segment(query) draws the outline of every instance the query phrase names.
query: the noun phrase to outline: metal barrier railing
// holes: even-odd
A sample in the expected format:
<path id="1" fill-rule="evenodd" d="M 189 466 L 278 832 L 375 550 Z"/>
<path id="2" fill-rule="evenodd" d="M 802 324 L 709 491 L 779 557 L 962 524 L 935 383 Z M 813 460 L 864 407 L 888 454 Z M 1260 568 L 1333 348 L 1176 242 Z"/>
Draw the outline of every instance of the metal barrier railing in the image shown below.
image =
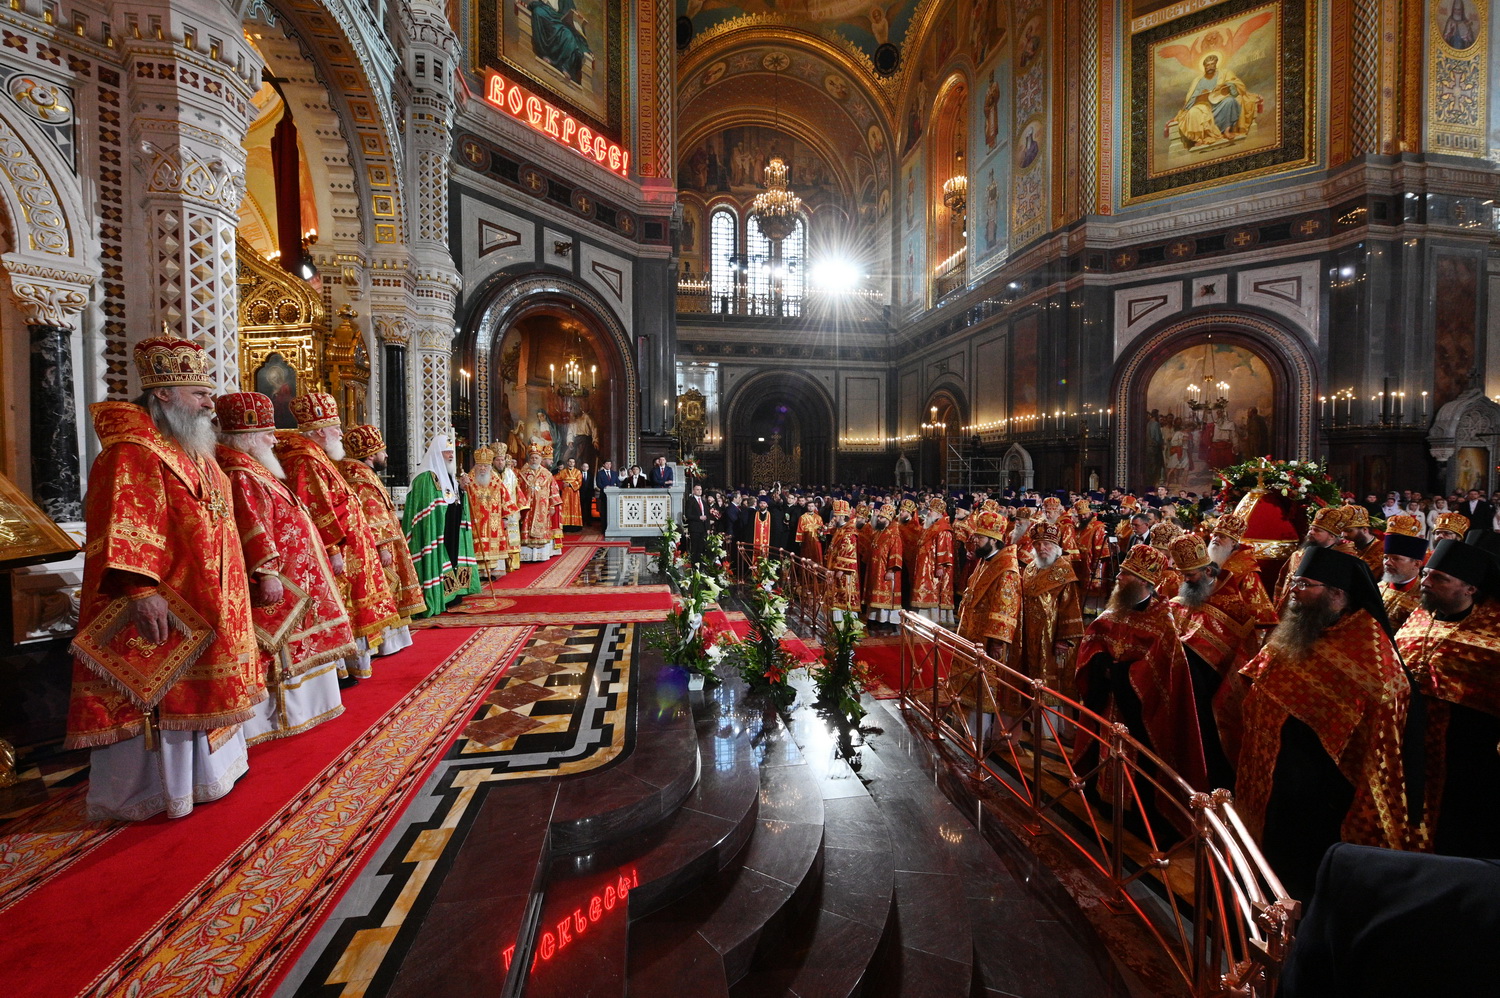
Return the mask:
<path id="1" fill-rule="evenodd" d="M 1033 835 L 1049 834 L 1071 846 L 1115 904 L 1138 915 L 1196 996 L 1239 994 L 1260 998 L 1273 995 L 1299 910 L 1247 833 L 1226 790 L 1197 791 L 1119 725 L 989 656 L 981 648 L 919 615 L 903 611 L 900 701 L 905 712 L 927 726 L 930 738 L 944 742 L 976 767 L 969 774 L 1020 806 L 1023 826 Z M 989 739 L 972 727 L 970 711 L 978 704 L 995 711 L 997 729 Z"/>
<path id="2" fill-rule="evenodd" d="M 982 648 L 918 614 L 902 612 L 900 702 L 905 713 L 946 751 L 938 753 L 1014 807 L 1024 831 L 1067 844 L 1113 909 L 1136 914 L 1196 998 L 1229 994 L 1260 998 L 1273 996 L 1300 910 L 1251 839 L 1225 790 L 1197 791 L 1118 724 L 986 654 Z M 770 551 L 782 564 L 781 590 L 790 598 L 788 623 L 806 639 L 826 640 L 831 619 L 832 573 L 818 563 L 787 551 Z M 989 735 L 973 730 L 969 709 L 979 704 L 996 712 L 998 729 Z M 738 580 L 750 580 L 754 554 L 747 545 L 737 545 L 733 562 Z"/>

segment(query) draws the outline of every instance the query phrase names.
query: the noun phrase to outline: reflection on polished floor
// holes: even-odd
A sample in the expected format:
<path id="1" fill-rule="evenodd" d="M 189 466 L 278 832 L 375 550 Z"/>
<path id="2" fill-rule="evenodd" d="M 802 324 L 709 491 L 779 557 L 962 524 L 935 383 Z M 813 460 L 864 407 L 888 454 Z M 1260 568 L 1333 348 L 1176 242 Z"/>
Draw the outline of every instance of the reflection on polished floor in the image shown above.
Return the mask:
<path id="1" fill-rule="evenodd" d="M 928 754 L 896 712 L 871 699 L 863 728 L 845 739 L 810 707 L 810 687 L 784 717 L 747 695 L 737 679 L 689 694 L 683 674 L 642 649 L 641 626 L 610 625 L 539 630 L 501 686 L 423 788 L 278 990 L 281 995 L 453 996 L 472 995 L 946 995 L 1105 996 L 1149 993 L 1114 959 L 1066 890 L 1021 847 L 1001 854 L 936 787 Z M 642 578 L 641 566 L 623 549 L 597 557 L 598 579 Z M 599 742 L 588 765 L 558 748 L 568 739 Z M 560 692 L 568 699 L 570 721 L 544 710 Z M 511 715 L 539 724 L 490 724 Z"/>

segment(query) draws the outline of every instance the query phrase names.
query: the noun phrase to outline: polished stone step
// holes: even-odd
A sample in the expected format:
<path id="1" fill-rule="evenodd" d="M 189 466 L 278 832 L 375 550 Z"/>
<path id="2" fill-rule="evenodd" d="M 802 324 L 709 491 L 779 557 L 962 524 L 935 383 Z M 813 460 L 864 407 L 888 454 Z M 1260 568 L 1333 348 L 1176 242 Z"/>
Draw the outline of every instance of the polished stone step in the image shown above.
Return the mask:
<path id="1" fill-rule="evenodd" d="M 633 927 L 629 962 L 629 993 L 633 995 L 722 993 L 747 973 L 758 948 L 785 946 L 788 922 L 803 920 L 808 909 L 815 909 L 823 874 L 824 814 L 817 781 L 775 716 L 756 711 L 753 702 L 735 713 L 749 726 L 762 725 L 756 740 L 763 750 L 778 749 L 760 771 L 760 818 L 749 844 L 736 863 L 688 897 Z M 681 953 L 700 954 L 705 945 L 718 959 L 683 961 Z"/>
<path id="2" fill-rule="evenodd" d="M 523 992 L 529 998 L 571 998 L 582 995 L 625 995 L 627 952 L 632 924 L 693 891 L 731 865 L 757 829 L 760 785 L 749 733 L 735 725 L 721 724 L 699 712 L 696 748 L 703 761 L 698 780 L 674 812 L 655 825 L 613 838 L 587 851 L 555 856 L 548 873 L 546 890 L 532 948 L 533 958 Z"/>

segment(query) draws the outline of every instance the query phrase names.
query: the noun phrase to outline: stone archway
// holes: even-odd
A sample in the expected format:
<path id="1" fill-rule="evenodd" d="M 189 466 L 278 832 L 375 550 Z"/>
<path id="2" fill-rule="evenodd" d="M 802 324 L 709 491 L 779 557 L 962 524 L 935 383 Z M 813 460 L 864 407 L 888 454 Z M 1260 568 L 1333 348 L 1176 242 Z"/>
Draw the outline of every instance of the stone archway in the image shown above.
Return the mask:
<path id="1" fill-rule="evenodd" d="M 504 421 L 500 413 L 503 357 L 497 356 L 505 334 L 530 316 L 552 315 L 577 321 L 585 330 L 598 355 L 610 395 L 609 413 L 593 413 L 593 418 L 610 420 L 611 456 L 620 468 L 636 462 L 640 419 L 640 380 L 629 338 L 618 316 L 590 290 L 566 275 L 549 273 L 521 276 L 501 274 L 481 286 L 460 335 L 459 361 L 474 373 L 470 426 L 471 438 L 477 441 L 491 437 L 501 429 Z"/>
<path id="2" fill-rule="evenodd" d="M 1017 492 L 1034 488 L 1035 473 L 1033 460 L 1029 451 L 1017 443 L 1013 443 L 1002 457 L 1002 489 L 1008 489 Z"/>
<path id="3" fill-rule="evenodd" d="M 931 391 L 921 412 L 921 435 L 917 486 L 929 488 L 949 488 L 949 470 L 955 458 L 962 457 L 965 447 L 965 428 L 969 423 L 967 399 L 957 383 L 946 383 Z"/>
<path id="4" fill-rule="evenodd" d="M 1500 405 L 1486 396 L 1481 388 L 1473 387 L 1444 405 L 1438 412 L 1427 437 L 1430 452 L 1443 468 L 1443 487 L 1445 492 L 1464 492 L 1474 487 L 1487 497 L 1497 488 L 1495 466 L 1500 457 Z"/>
<path id="5" fill-rule="evenodd" d="M 750 483 L 749 478 L 755 469 L 774 469 L 771 450 L 780 447 L 784 458 L 790 458 L 798 471 L 795 480 L 807 485 L 825 485 L 836 479 L 835 408 L 825 388 L 815 379 L 801 371 L 777 370 L 755 373 L 734 386 L 727 400 L 725 422 L 726 484 Z M 782 433 L 794 432 L 795 436 L 773 439 L 779 427 Z"/>
<path id="6" fill-rule="evenodd" d="M 1264 428 L 1256 424 L 1243 429 L 1238 424 L 1251 422 L 1248 412 L 1240 413 L 1232 383 L 1228 413 L 1234 432 L 1251 439 L 1239 445 L 1281 459 L 1309 460 L 1312 456 L 1316 372 L 1312 357 L 1302 338 L 1263 316 L 1226 309 L 1167 323 L 1143 337 L 1117 361 L 1113 388 L 1115 481 L 1116 486 L 1150 488 L 1157 482 L 1146 483 L 1147 447 L 1171 445 L 1165 434 L 1158 445 L 1148 425 L 1152 411 L 1147 398 L 1154 379 L 1171 363 L 1180 363 L 1186 354 L 1190 361 L 1201 363 L 1193 353 L 1209 347 L 1234 351 L 1257 362 L 1268 385 L 1272 417 Z M 1216 453 L 1213 448 L 1220 434 L 1215 421 L 1184 408 L 1179 414 L 1188 426 L 1179 428 L 1187 438 L 1181 446 L 1193 448 L 1198 458 Z M 1186 406 L 1187 382 L 1183 382 L 1182 405 Z M 1165 476 L 1167 461 L 1163 459 L 1160 478 Z"/>

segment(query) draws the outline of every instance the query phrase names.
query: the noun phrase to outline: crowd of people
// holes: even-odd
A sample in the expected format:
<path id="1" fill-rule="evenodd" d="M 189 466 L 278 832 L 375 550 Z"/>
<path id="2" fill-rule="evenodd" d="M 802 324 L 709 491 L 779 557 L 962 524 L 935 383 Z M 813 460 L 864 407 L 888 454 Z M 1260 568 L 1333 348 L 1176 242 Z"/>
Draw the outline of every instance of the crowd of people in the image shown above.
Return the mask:
<path id="1" fill-rule="evenodd" d="M 1474 492 L 1430 517 L 1409 513 L 1401 495 L 1374 511 L 1351 501 L 1315 510 L 1302 543 L 1273 575 L 1246 537 L 1248 516 L 1215 507 L 1213 499 L 1159 488 L 1139 498 L 1123 492 L 1043 495 L 1035 491 L 959 494 L 854 487 L 745 489 L 707 495 L 696 483 L 684 511 L 690 546 L 697 556 L 708 531 L 719 531 L 756 557 L 783 552 L 813 560 L 830 571 L 833 609 L 862 615 L 874 631 L 895 629 L 903 608 L 949 626 L 1001 663 L 1126 726 L 1192 786 L 1232 788 L 1245 823 L 1294 897 L 1309 897 L 1324 850 L 1338 841 L 1459 856 L 1500 857 L 1500 559 L 1492 506 Z M 949 679 L 982 739 L 1016 712 L 960 670 Z"/>

